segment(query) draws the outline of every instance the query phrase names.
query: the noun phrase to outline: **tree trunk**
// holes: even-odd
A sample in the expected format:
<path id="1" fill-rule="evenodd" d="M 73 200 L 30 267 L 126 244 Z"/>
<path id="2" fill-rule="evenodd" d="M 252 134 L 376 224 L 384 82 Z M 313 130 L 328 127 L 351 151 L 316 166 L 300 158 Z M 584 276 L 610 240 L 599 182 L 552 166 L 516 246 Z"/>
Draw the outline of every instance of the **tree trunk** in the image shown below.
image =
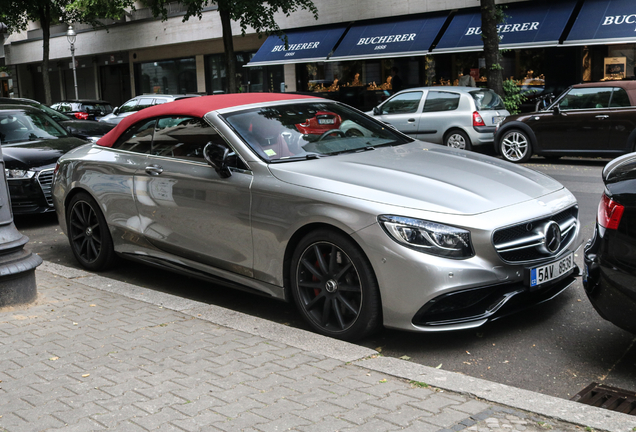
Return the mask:
<path id="1" fill-rule="evenodd" d="M 48 105 L 52 104 L 51 86 L 49 76 L 49 56 L 50 34 L 51 12 L 49 3 L 47 2 L 45 6 L 40 10 L 40 22 L 43 34 L 43 52 L 42 71 L 45 99 L 44 104 Z"/>
<path id="2" fill-rule="evenodd" d="M 226 72 L 227 73 L 228 93 L 234 93 L 237 91 L 236 74 L 236 58 L 233 46 L 233 38 L 231 24 L 230 12 L 224 9 L 219 4 L 219 13 L 222 25 L 223 41 L 225 54 Z"/>
<path id="3" fill-rule="evenodd" d="M 502 67 L 500 62 L 499 45 L 499 37 L 497 29 L 500 19 L 496 9 L 495 0 L 481 0 L 481 14 L 482 36 L 486 66 L 486 72 L 488 87 L 501 96 L 504 96 Z"/>

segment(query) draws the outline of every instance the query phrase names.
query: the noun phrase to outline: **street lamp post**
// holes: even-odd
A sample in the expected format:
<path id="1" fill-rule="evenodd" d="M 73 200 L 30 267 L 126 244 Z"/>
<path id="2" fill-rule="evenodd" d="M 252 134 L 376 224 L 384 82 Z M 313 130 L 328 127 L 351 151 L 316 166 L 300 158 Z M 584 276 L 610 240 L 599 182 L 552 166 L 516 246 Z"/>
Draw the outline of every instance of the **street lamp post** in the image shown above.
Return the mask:
<path id="1" fill-rule="evenodd" d="M 76 33 L 71 25 L 69 26 L 67 32 L 67 37 L 70 47 L 72 58 L 72 66 L 74 83 L 75 93 L 75 99 L 77 100 L 79 99 L 76 72 L 75 59 L 74 55 L 75 49 L 74 45 L 76 40 Z"/>

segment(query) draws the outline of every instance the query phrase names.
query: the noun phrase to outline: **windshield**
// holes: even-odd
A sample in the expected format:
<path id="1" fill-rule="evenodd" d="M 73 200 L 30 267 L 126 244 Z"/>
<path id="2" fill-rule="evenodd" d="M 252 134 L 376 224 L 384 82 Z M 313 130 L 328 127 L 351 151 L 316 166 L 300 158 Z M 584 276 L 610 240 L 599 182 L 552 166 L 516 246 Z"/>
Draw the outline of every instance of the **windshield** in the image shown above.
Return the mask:
<path id="1" fill-rule="evenodd" d="M 312 102 L 289 104 L 264 108 L 258 108 L 227 114 L 222 116 L 245 142 L 263 159 L 270 162 L 304 159 L 326 155 L 368 150 L 378 146 L 402 144 L 413 141 L 386 125 L 343 105 L 326 102 Z"/>
<path id="2" fill-rule="evenodd" d="M 12 112 L 0 112 L 0 144 L 6 144 L 32 141 L 42 139 L 54 139 L 68 136 L 67 132 L 44 113 L 25 111 L 16 111 Z"/>
<path id="3" fill-rule="evenodd" d="M 60 112 L 45 105 L 39 104 L 35 105 L 32 106 L 34 106 L 41 109 L 43 111 L 56 121 L 64 121 L 71 120 L 71 118 L 61 113 Z"/>
<path id="4" fill-rule="evenodd" d="M 493 91 L 489 89 L 479 89 L 481 90 L 470 91 L 470 93 L 473 98 L 475 102 L 476 107 L 478 111 L 483 110 L 501 110 L 505 109 L 502 99 Z"/>

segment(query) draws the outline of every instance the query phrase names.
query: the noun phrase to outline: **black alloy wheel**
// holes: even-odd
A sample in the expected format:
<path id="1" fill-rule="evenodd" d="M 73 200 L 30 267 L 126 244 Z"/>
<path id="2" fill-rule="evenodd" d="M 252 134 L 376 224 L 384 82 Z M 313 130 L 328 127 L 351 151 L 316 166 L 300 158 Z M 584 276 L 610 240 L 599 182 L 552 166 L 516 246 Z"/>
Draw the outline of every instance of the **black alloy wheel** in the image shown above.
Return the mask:
<path id="1" fill-rule="evenodd" d="M 326 230 L 321 230 L 309 234 L 298 245 L 292 258 L 291 277 L 292 290 L 295 301 L 303 316 L 316 331 L 322 334 L 344 340 L 354 340 L 359 339 L 373 332 L 379 327 L 381 320 L 379 290 L 372 268 L 366 257 L 356 244 L 345 235 Z"/>
<path id="2" fill-rule="evenodd" d="M 73 254 L 82 266 L 91 270 L 105 270 L 112 265 L 116 257 L 111 236 L 108 227 L 96 201 L 86 193 L 80 193 L 72 198 L 67 208 L 67 225 L 69 240 Z"/>

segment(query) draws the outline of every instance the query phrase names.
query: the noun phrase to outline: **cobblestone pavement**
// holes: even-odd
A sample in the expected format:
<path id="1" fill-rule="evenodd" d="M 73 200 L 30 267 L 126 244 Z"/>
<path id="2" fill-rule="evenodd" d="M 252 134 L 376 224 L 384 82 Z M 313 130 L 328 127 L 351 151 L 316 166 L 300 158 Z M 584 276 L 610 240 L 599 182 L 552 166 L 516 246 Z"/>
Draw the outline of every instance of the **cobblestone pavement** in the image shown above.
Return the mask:
<path id="1" fill-rule="evenodd" d="M 0 309 L 0 431 L 20 432 L 53 430 L 86 431 L 109 429 L 121 431 L 369 431 L 546 431 L 586 431 L 585 427 L 553 420 L 382 373 L 287 345 L 270 339 L 214 324 L 201 318 L 87 286 L 77 281 L 37 270 L 38 300 L 31 306 Z"/>

